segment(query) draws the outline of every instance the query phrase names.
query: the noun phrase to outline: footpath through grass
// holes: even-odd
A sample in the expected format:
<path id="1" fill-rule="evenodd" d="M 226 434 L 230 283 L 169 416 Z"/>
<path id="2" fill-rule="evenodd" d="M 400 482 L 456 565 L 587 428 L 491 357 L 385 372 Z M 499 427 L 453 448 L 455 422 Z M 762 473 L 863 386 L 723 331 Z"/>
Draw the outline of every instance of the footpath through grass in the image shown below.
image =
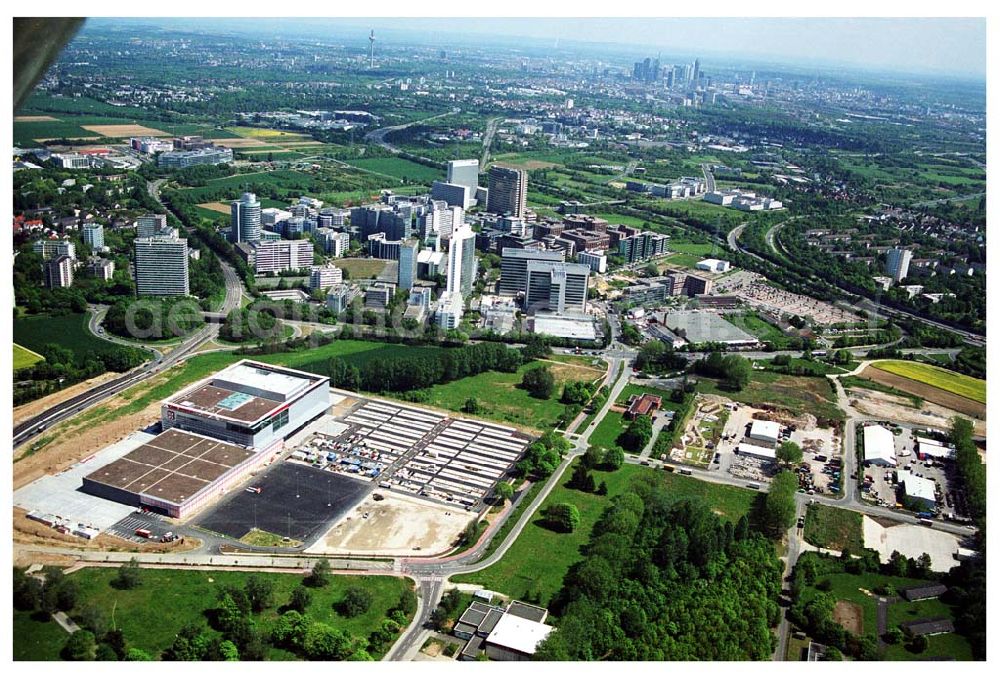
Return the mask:
<path id="1" fill-rule="evenodd" d="M 172 643 L 179 630 L 187 624 L 208 625 L 206 612 L 217 605 L 217 588 L 222 585 L 244 585 L 250 572 L 141 569 L 142 584 L 133 590 L 117 590 L 109 583 L 118 574 L 115 568 L 86 568 L 69 575 L 80 587 L 77 609 L 71 616 L 87 605 L 99 605 L 123 632 L 129 646 L 139 648 L 156 657 Z M 375 630 L 411 584 L 408 580 L 390 576 L 331 575 L 328 587 L 309 589 L 313 599 L 305 614 L 310 618 L 347 631 L 352 635 L 366 637 Z M 14 640 L 17 655 L 25 659 L 56 658 L 68 635 L 53 622 L 37 622 L 24 615 L 14 622 Z M 293 589 L 302 584 L 303 574 L 262 574 L 274 582 L 276 606 L 254 617 L 266 633 L 278 615 L 276 609 L 287 602 Z M 338 614 L 334 607 L 351 587 L 360 587 L 371 591 L 374 597 L 371 607 L 358 617 L 348 618 Z M 295 658 L 290 653 L 274 648 L 275 658 Z"/>
<path id="2" fill-rule="evenodd" d="M 565 575 L 571 566 L 583 559 L 581 550 L 589 541 L 593 527 L 614 496 L 622 494 L 632 482 L 644 476 L 656 476 L 667 483 L 671 492 L 679 499 L 688 498 L 703 500 L 722 516 L 734 521 L 749 512 L 758 494 L 746 489 L 706 483 L 693 478 L 671 474 L 639 465 L 627 464 L 615 472 L 593 471 L 596 483 L 607 482 L 608 494 L 604 497 L 567 487 L 575 466 L 575 461 L 566 471 L 533 518 L 501 560 L 480 572 L 451 577 L 452 582 L 478 584 L 511 597 L 526 599 L 544 606 L 561 587 Z M 547 507 L 559 503 L 573 503 L 580 511 L 580 524 L 573 533 L 557 533 L 543 526 L 541 514 Z"/>
<path id="3" fill-rule="evenodd" d="M 902 360 L 885 360 L 872 363 L 872 367 L 881 370 L 926 384 L 970 399 L 982 403 L 986 403 L 986 381 L 975 378 L 929 364 Z"/>

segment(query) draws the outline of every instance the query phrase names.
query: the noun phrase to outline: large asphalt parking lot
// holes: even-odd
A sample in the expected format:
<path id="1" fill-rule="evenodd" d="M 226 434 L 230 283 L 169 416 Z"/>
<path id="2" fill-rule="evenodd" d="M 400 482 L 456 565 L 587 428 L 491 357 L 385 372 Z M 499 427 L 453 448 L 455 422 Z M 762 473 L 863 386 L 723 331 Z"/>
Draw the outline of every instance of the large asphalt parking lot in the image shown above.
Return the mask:
<path id="1" fill-rule="evenodd" d="M 308 543 L 310 537 L 321 534 L 323 528 L 353 508 L 371 488 L 372 484 L 303 465 L 282 461 L 265 474 L 247 485 L 262 488 L 259 494 L 241 489 L 201 516 L 194 524 L 200 527 L 238 540 L 254 528 Z"/>

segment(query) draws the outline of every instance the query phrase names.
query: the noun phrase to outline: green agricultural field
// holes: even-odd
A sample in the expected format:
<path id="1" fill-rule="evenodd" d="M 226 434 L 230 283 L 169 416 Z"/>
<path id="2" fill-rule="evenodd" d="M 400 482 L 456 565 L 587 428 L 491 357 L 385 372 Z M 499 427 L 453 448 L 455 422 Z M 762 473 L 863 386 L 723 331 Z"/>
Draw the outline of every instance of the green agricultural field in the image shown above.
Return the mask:
<path id="1" fill-rule="evenodd" d="M 605 481 L 608 487 L 608 496 L 585 493 L 566 486 L 572 476 L 573 464 L 568 468 L 530 523 L 500 561 L 480 572 L 452 577 L 455 583 L 475 583 L 515 598 L 530 598 L 532 602 L 545 606 L 562 585 L 563 578 L 572 565 L 582 560 L 581 548 L 588 542 L 594 525 L 613 497 L 624 492 L 628 485 L 643 477 L 659 475 L 677 499 L 689 498 L 703 500 L 727 519 L 734 521 L 749 512 L 758 494 L 746 489 L 708 484 L 693 478 L 671 474 L 632 464 L 627 464 L 615 472 L 594 471 L 593 475 L 598 483 Z M 556 533 L 542 526 L 540 511 L 555 503 L 572 503 L 579 509 L 581 518 L 580 526 L 573 533 Z"/>
<path id="2" fill-rule="evenodd" d="M 35 139 L 100 137 L 99 135 L 84 129 L 74 122 L 54 121 L 38 121 L 36 122 L 14 122 L 13 141 L 17 146 L 26 147 L 34 147 L 41 144 Z"/>
<path id="3" fill-rule="evenodd" d="M 81 587 L 76 609 L 92 604 L 102 607 L 108 617 L 114 616 L 115 624 L 124 633 L 127 644 L 157 656 L 170 645 L 181 628 L 192 623 L 208 627 L 205 611 L 216 606 L 216 589 L 224 584 L 243 585 L 250 574 L 245 572 L 141 569 L 142 584 L 133 590 L 117 590 L 109 584 L 118 572 L 112 568 L 86 568 L 70 575 Z M 331 575 L 331 582 L 326 588 L 309 589 L 314 599 L 305 613 L 308 617 L 346 631 L 352 635 L 367 637 L 412 586 L 408 580 L 390 576 Z M 367 612 L 349 620 L 332 609 L 350 587 L 364 587 L 373 593 L 375 599 Z M 37 644 L 43 639 L 55 637 L 47 624 L 32 625 L 37 622 L 22 621 L 15 624 L 14 643 Z M 301 585 L 303 577 L 297 574 L 266 574 L 274 582 L 276 606 L 284 604 L 295 587 Z M 277 610 L 272 607 L 254 618 L 266 633 L 277 616 Z M 52 655 L 52 648 L 45 644 L 37 656 Z M 66 640 L 57 640 L 57 652 Z M 285 652 L 277 658 L 291 658 L 291 654 Z M 36 653 L 28 652 L 25 656 L 34 659 Z"/>
<path id="4" fill-rule="evenodd" d="M 859 551 L 864 548 L 864 543 L 862 525 L 862 514 L 821 504 L 810 504 L 807 509 L 804 531 L 804 536 L 807 542 L 819 547 L 841 551 L 846 549 L 853 551 Z"/>
<path id="5" fill-rule="evenodd" d="M 66 348 L 79 355 L 89 352 L 104 353 L 121 349 L 118 345 L 94 336 L 88 329 L 88 314 L 69 314 L 60 316 L 41 315 L 21 317 L 13 321 L 13 333 L 15 341 L 26 348 L 39 353 L 46 344 L 56 344 Z"/>
<path id="6" fill-rule="evenodd" d="M 919 382 L 927 384 L 981 403 L 986 403 L 986 381 L 928 364 L 909 361 L 886 360 L 874 362 L 872 367 Z"/>
<path id="7" fill-rule="evenodd" d="M 381 158 L 359 159 L 348 162 L 353 166 L 369 171 L 399 178 L 412 182 L 425 183 L 429 184 L 435 180 L 444 180 L 444 169 L 438 169 L 397 157 Z"/>
<path id="8" fill-rule="evenodd" d="M 832 388 L 826 378 L 793 376 L 764 371 L 752 371 L 750 382 L 743 390 L 736 392 L 723 388 L 717 380 L 698 375 L 697 392 L 718 395 L 749 405 L 760 406 L 773 406 L 785 409 L 796 415 L 810 413 L 821 419 L 838 421 L 844 419 L 844 413 L 836 404 Z"/>
<path id="9" fill-rule="evenodd" d="M 37 353 L 15 343 L 13 345 L 13 369 L 15 371 L 30 367 L 41 361 L 44 361 L 44 357 Z"/>

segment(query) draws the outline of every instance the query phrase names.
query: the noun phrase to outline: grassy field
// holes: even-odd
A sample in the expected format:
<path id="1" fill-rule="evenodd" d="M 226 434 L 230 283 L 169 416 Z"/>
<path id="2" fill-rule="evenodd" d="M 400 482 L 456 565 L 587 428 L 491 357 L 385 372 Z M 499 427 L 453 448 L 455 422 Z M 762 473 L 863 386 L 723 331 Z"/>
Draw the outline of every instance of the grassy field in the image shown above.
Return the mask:
<path id="1" fill-rule="evenodd" d="M 207 626 L 205 611 L 216 606 L 216 588 L 223 584 L 243 585 L 250 574 L 242 572 L 142 569 L 142 584 L 133 590 L 117 590 L 109 584 L 118 571 L 112 568 L 87 568 L 71 574 L 71 578 L 81 586 L 77 608 L 92 604 L 102 607 L 110 618 L 113 611 L 116 624 L 124 633 L 127 643 L 156 656 L 171 644 L 180 628 L 190 623 Z M 358 636 L 368 637 L 410 586 L 410 581 L 390 576 L 331 575 L 331 584 L 324 588 L 310 589 L 314 600 L 306 612 L 307 616 Z M 373 592 L 374 599 L 369 610 L 363 614 L 349 619 L 338 614 L 333 608 L 350 587 L 363 587 Z M 31 621 L 15 624 L 15 643 L 36 644 L 53 636 L 47 624 Z M 303 576 L 296 574 L 270 574 L 274 583 L 276 606 L 286 603 L 293 588 L 301 585 Z M 254 617 L 265 630 L 278 614 L 274 608 Z M 278 658 L 292 657 L 286 651 L 274 650 Z M 51 648 L 46 644 L 38 655 L 51 654 Z M 66 640 L 57 640 L 57 651 Z M 33 659 L 37 654 L 27 652 Z"/>
<path id="2" fill-rule="evenodd" d="M 541 508 L 558 503 L 572 503 L 580 510 L 581 524 L 573 533 L 556 533 L 542 526 L 540 516 L 535 517 L 500 561 L 480 572 L 452 577 L 452 581 L 459 583 L 474 583 L 516 598 L 530 597 L 545 606 L 561 586 L 563 578 L 571 566 L 582 559 L 581 549 L 589 540 L 592 529 L 613 496 L 623 493 L 629 484 L 643 475 L 656 474 L 656 469 L 627 464 L 617 471 L 609 473 L 597 471 L 593 474 L 597 482 L 606 481 L 608 488 L 608 496 L 585 493 L 565 486 L 572 474 L 572 465 L 565 473 L 543 504 Z M 670 491 L 678 498 L 701 499 L 726 518 L 734 521 L 749 511 L 758 494 L 745 489 L 708 484 L 692 478 L 660 472 Z"/>
<path id="3" fill-rule="evenodd" d="M 678 240 L 676 241 L 671 241 L 669 245 L 669 250 L 690 255 L 699 256 L 699 260 L 711 254 L 715 247 L 710 243 L 684 241 Z"/>
<path id="4" fill-rule="evenodd" d="M 541 429 L 552 426 L 565 409 L 559 398 L 563 385 L 570 381 L 591 381 L 603 375 L 603 370 L 566 364 L 549 364 L 556 379 L 556 388 L 552 398 L 544 400 L 531 397 L 527 391 L 518 386 L 526 370 L 538 367 L 538 362 L 523 365 L 516 373 L 488 372 L 430 387 L 427 403 L 434 406 L 460 412 L 468 398 L 476 398 L 480 406 L 479 416 L 500 421 Z"/>
<path id="5" fill-rule="evenodd" d="M 872 367 L 929 385 L 973 400 L 982 403 L 986 403 L 986 381 L 951 371 L 928 364 L 908 361 L 886 360 L 872 363 Z"/>
<path id="6" fill-rule="evenodd" d="M 620 447 L 617 443 L 617 438 L 622 434 L 628 425 L 622 414 L 613 410 L 609 410 L 601 420 L 589 438 L 590 445 L 598 447 L 611 448 Z"/>
<path id="7" fill-rule="evenodd" d="M 13 614 L 13 651 L 12 655 L 14 661 L 52 661 L 59 660 L 59 654 L 69 635 L 54 621 L 50 619 L 42 620 L 34 618 L 33 613 L 15 610 Z"/>
<path id="8" fill-rule="evenodd" d="M 88 316 L 84 314 L 69 314 L 60 316 L 41 315 L 21 317 L 13 321 L 13 335 L 16 342 L 28 349 L 38 352 L 47 344 L 56 344 L 71 350 L 79 356 L 88 352 L 105 353 L 119 349 L 117 345 L 97 337 L 88 331 Z"/>
<path id="9" fill-rule="evenodd" d="M 695 389 L 701 393 L 719 395 L 748 405 L 759 406 L 772 406 L 785 409 L 796 415 L 810 413 L 822 419 L 844 420 L 844 413 L 836 404 L 832 388 L 826 378 L 793 376 L 764 371 L 752 371 L 750 382 L 743 390 L 736 392 L 720 387 L 718 381 L 700 375 Z"/>
<path id="10" fill-rule="evenodd" d="M 548 496 L 540 509 L 500 561 L 479 572 L 451 577 L 455 583 L 474 583 L 516 598 L 532 597 L 545 606 L 561 586 L 563 578 L 570 567 L 582 559 L 581 548 L 588 542 L 591 530 L 612 497 L 623 492 L 634 478 L 654 470 L 634 465 L 626 465 L 616 472 L 594 472 L 595 480 L 608 482 L 608 496 L 585 493 L 565 486 L 572 476 L 572 465 L 562 476 L 558 485 Z M 550 505 L 563 502 L 575 504 L 580 512 L 580 524 L 573 533 L 557 533 L 544 527 L 539 512 Z"/>
<path id="11" fill-rule="evenodd" d="M 13 346 L 13 367 L 14 371 L 30 367 L 39 362 L 44 360 L 44 357 L 33 351 L 14 343 Z"/>
<path id="12" fill-rule="evenodd" d="M 444 170 L 431 167 L 416 163 L 409 160 L 397 157 L 387 157 L 385 158 L 376 158 L 352 160 L 348 162 L 353 166 L 370 171 L 395 177 L 413 182 L 424 182 L 429 183 L 435 180 L 444 180 Z"/>
<path id="13" fill-rule="evenodd" d="M 818 547 L 842 551 L 846 548 L 852 551 L 859 551 L 864 548 L 864 541 L 862 527 L 862 514 L 821 504 L 810 504 L 807 509 L 804 532 L 805 541 Z"/>
<path id="14" fill-rule="evenodd" d="M 774 344 L 782 345 L 787 343 L 788 339 L 780 329 L 763 319 L 757 314 L 752 312 L 741 314 L 730 314 L 724 315 L 725 319 L 739 328 L 765 342 L 770 342 Z"/>
<path id="15" fill-rule="evenodd" d="M 387 261 L 374 259 L 350 258 L 342 258 L 335 261 L 336 266 L 345 271 L 347 276 L 351 279 L 367 279 L 380 275 L 387 265 Z"/>
<path id="16" fill-rule="evenodd" d="M 281 190 L 299 194 L 312 194 L 315 183 L 314 177 L 308 174 L 292 170 L 277 170 L 273 171 L 248 173 L 208 180 L 204 186 L 198 187 L 182 188 L 182 192 L 198 204 L 216 199 L 220 190 L 227 190 L 235 198 L 238 192 L 254 185 L 263 185 L 274 186 Z M 287 202 L 282 202 L 279 206 L 287 208 Z M 238 153 L 247 149 L 237 149 Z"/>
<path id="17" fill-rule="evenodd" d="M 590 436 L 590 445 L 607 448 L 621 447 L 617 444 L 617 437 L 625 430 L 629 423 L 620 412 L 609 410 Z M 646 393 L 660 396 L 662 400 L 661 410 L 671 410 L 680 411 L 683 406 L 670 400 L 670 392 L 662 389 L 634 384 L 627 384 L 616 401 L 616 405 L 625 406 L 632 395 L 639 395 Z"/>

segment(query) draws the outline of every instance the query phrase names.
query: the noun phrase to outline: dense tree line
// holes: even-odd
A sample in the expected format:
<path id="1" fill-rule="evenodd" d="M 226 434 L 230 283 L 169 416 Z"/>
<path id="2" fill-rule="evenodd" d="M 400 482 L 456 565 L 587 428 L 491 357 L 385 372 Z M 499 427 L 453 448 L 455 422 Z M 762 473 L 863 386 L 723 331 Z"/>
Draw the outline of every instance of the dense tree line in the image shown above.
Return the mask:
<path id="1" fill-rule="evenodd" d="M 331 378 L 331 386 L 357 391 L 361 390 L 375 392 L 404 392 L 419 389 L 488 371 L 515 372 L 525 361 L 521 351 L 496 343 L 478 343 L 459 347 L 445 349 L 429 354 L 425 352 L 410 354 L 404 350 L 383 358 L 366 360 L 357 365 L 341 357 L 330 358 L 324 365 L 322 374 Z"/>
<path id="2" fill-rule="evenodd" d="M 15 406 L 43 397 L 79 382 L 99 375 L 106 372 L 125 372 L 142 364 L 148 357 L 142 349 L 127 346 L 111 345 L 99 351 L 93 350 L 77 353 L 58 344 L 50 343 L 42 346 L 38 351 L 46 359 L 33 366 L 15 371 L 14 378 L 18 385 L 14 387 L 13 402 Z"/>
<path id="3" fill-rule="evenodd" d="M 281 337 L 285 325 L 276 318 L 273 308 L 266 303 L 262 305 L 256 303 L 246 307 L 238 307 L 230 311 L 220 328 L 220 338 L 232 342 L 269 342 Z"/>
<path id="4" fill-rule="evenodd" d="M 745 517 L 735 525 L 719 517 L 700 501 L 676 501 L 662 481 L 651 476 L 635 482 L 626 493 L 615 498 L 594 526 L 584 559 L 571 568 L 550 607 L 558 620 L 558 627 L 540 646 L 535 657 L 542 660 L 769 660 L 773 645 L 772 629 L 780 618 L 778 602 L 782 568 L 770 541 L 751 530 Z"/>
<path id="5" fill-rule="evenodd" d="M 956 416 L 952 420 L 950 436 L 955 448 L 955 459 L 963 484 L 969 514 L 977 523 L 981 532 L 985 531 L 986 505 L 986 468 L 980 457 L 977 447 L 973 440 L 973 423 L 968 419 Z"/>

